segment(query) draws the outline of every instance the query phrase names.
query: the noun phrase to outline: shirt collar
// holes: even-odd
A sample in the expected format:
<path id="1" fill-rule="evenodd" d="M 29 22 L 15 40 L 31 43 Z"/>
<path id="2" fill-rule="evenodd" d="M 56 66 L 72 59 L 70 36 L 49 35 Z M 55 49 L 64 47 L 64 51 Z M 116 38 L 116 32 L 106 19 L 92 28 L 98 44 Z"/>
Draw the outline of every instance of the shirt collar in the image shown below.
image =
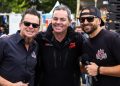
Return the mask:
<path id="1" fill-rule="evenodd" d="M 25 41 L 24 38 L 22 38 L 20 34 L 20 30 L 19 29 L 16 33 L 16 42 L 19 43 L 23 43 L 23 45 Z M 36 41 L 35 40 L 30 44 L 35 45 L 36 45 Z"/>
<path id="2" fill-rule="evenodd" d="M 24 40 L 20 35 L 20 31 L 19 29 L 16 33 L 16 41 L 17 43 L 22 42 L 24 42 Z"/>

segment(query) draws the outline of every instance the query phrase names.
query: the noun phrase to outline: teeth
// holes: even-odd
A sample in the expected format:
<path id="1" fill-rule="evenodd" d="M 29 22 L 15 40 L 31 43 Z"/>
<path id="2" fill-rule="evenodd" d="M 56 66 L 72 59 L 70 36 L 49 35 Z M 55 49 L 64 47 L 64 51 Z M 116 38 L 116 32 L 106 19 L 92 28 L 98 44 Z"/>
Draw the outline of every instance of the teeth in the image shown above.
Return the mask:
<path id="1" fill-rule="evenodd" d="M 27 32 L 33 33 L 34 31 L 27 30 Z"/>

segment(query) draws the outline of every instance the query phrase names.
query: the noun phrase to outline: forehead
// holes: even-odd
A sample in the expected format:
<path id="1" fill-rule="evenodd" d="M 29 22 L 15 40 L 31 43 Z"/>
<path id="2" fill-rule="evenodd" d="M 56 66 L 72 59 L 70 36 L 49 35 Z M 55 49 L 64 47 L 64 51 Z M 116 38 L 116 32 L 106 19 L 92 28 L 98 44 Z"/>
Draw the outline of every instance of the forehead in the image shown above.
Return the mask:
<path id="1" fill-rule="evenodd" d="M 27 14 L 25 15 L 23 20 L 26 21 L 33 22 L 34 23 L 38 23 L 40 19 L 38 18 L 39 17 L 31 14 Z"/>
<path id="2" fill-rule="evenodd" d="M 63 17 L 68 18 L 68 16 L 67 11 L 63 10 L 55 10 L 53 14 L 53 17 Z"/>

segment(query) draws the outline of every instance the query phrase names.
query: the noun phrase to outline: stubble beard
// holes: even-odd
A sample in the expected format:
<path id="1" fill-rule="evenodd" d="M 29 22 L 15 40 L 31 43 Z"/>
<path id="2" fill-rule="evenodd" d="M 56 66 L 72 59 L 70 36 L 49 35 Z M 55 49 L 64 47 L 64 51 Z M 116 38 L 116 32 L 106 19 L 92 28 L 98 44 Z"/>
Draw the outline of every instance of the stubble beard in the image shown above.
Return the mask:
<path id="1" fill-rule="evenodd" d="M 88 35 L 93 33 L 97 28 L 97 26 L 92 24 L 85 24 L 83 26 L 82 24 L 83 31 L 88 34 Z M 89 29 L 91 30 L 87 32 L 85 29 Z M 91 28 L 86 28 L 88 27 L 85 27 L 89 25 L 90 27 Z"/>

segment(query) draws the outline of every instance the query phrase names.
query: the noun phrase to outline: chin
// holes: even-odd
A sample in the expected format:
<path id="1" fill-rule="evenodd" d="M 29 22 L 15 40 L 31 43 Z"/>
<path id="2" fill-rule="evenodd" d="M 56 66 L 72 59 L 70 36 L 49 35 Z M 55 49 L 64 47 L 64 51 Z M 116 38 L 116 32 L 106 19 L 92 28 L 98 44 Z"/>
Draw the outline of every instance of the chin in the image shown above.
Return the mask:
<path id="1" fill-rule="evenodd" d="M 32 38 L 36 35 L 26 35 L 27 38 Z"/>
<path id="2" fill-rule="evenodd" d="M 54 32 L 59 33 L 63 32 L 60 30 L 54 30 Z"/>

